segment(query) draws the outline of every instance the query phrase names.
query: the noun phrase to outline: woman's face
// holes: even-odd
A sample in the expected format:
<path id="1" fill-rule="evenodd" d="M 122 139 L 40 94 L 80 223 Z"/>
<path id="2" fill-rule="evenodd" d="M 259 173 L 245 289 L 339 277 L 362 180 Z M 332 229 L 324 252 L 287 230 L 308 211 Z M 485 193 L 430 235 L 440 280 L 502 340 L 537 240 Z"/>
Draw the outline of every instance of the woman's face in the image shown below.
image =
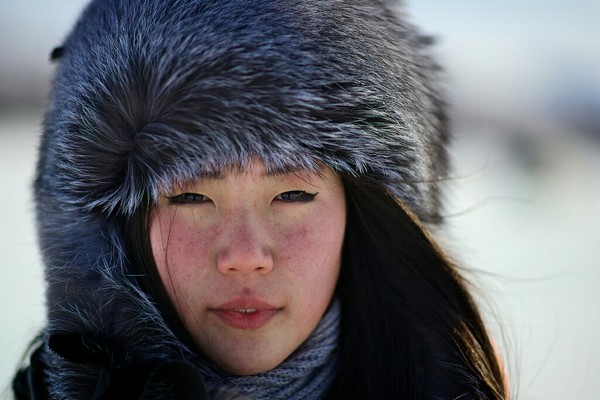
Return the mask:
<path id="1" fill-rule="evenodd" d="M 198 179 L 188 186 L 164 193 L 151 216 L 150 238 L 154 258 L 162 281 L 171 300 L 199 348 L 224 372 L 241 375 L 257 374 L 274 368 L 290 355 L 311 333 L 329 305 L 339 275 L 341 252 L 346 220 L 345 194 L 340 178 L 329 168 L 323 167 L 320 174 L 307 172 L 276 174 L 268 174 L 263 163 L 256 161 L 244 171 L 229 171 L 218 176 Z"/>

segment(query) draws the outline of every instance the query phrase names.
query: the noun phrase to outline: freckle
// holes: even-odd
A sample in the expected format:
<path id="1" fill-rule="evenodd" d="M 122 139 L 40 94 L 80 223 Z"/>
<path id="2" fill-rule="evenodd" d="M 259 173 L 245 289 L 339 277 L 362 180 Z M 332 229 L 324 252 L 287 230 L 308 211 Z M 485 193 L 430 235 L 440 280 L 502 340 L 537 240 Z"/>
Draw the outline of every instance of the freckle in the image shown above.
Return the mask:
<path id="1" fill-rule="evenodd" d="M 309 227 L 305 226 L 302 226 L 299 230 L 297 234 L 298 237 L 303 239 L 309 237 L 310 231 Z"/>

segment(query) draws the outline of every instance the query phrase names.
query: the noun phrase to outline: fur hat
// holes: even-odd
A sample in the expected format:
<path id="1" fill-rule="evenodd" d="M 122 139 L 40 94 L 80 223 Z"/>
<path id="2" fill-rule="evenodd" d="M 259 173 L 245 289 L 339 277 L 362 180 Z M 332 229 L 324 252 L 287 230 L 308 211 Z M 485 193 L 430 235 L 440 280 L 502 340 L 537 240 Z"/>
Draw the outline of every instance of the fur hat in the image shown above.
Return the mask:
<path id="1" fill-rule="evenodd" d="M 389 188 L 426 222 L 438 219 L 438 180 L 446 173 L 446 129 L 440 96 L 435 87 L 435 67 L 422 53 L 423 41 L 413 28 L 394 17 L 379 1 L 230 1 L 214 0 L 169 2 L 156 0 L 130 1 L 105 0 L 92 2 L 65 43 L 46 122 L 44 156 L 40 164 L 40 184 L 65 203 L 90 212 L 132 212 L 145 194 L 155 198 L 159 188 L 209 172 L 231 163 L 245 164 L 254 154 L 275 169 L 298 166 L 311 167 L 318 160 L 336 170 L 355 175 L 365 174 L 385 182 Z"/>
<path id="2" fill-rule="evenodd" d="M 146 199 L 155 199 L 162 188 L 232 165 L 244 166 L 256 156 L 274 171 L 300 167 L 315 168 L 319 162 L 347 175 L 364 175 L 382 182 L 423 221 L 436 222 L 439 218 L 439 178 L 446 176 L 446 127 L 443 103 L 436 85 L 436 67 L 425 54 L 426 41 L 415 29 L 390 11 L 383 0 L 276 0 L 93 0 L 61 48 L 50 104 L 45 120 L 35 190 L 40 239 L 47 275 L 50 332 L 91 330 L 122 341 L 125 347 L 163 348 L 172 342 L 175 352 L 185 352 L 161 322 L 160 316 L 142 292 L 127 279 L 127 262 L 124 249 L 123 222 Z"/>

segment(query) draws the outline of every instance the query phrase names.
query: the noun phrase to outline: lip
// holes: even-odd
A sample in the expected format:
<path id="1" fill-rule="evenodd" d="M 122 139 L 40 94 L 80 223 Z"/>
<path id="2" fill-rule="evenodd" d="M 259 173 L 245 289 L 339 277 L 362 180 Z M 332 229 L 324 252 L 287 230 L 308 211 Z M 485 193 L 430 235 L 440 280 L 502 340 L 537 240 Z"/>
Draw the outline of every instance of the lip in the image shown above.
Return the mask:
<path id="1" fill-rule="evenodd" d="M 282 309 L 260 300 L 252 298 L 238 298 L 227 302 L 208 310 L 223 322 L 232 327 L 237 329 L 248 330 L 257 330 L 267 325 Z"/>

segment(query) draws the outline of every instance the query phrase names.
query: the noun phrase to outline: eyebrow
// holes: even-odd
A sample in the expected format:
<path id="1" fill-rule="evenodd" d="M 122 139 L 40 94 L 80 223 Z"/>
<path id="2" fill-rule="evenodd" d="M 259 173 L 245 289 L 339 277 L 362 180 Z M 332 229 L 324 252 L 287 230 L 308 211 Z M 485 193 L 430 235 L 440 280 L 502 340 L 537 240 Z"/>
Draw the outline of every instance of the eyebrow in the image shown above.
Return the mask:
<path id="1" fill-rule="evenodd" d="M 319 173 L 319 169 L 314 170 L 299 166 L 284 166 L 286 167 L 268 170 L 261 175 L 263 176 L 274 177 L 293 174 L 310 173 Z"/>
<path id="2" fill-rule="evenodd" d="M 321 175 L 322 173 L 319 168 L 314 169 L 316 170 L 306 168 L 301 166 L 283 166 L 283 167 L 271 169 L 268 169 L 261 174 L 262 177 L 280 177 L 288 175 L 298 175 L 314 173 Z M 228 167 L 230 168 L 221 169 L 217 171 L 206 171 L 202 173 L 197 177 L 201 179 L 218 180 L 224 179 L 225 170 L 226 172 L 238 170 L 243 172 L 245 170 L 241 168 L 232 167 Z"/>

